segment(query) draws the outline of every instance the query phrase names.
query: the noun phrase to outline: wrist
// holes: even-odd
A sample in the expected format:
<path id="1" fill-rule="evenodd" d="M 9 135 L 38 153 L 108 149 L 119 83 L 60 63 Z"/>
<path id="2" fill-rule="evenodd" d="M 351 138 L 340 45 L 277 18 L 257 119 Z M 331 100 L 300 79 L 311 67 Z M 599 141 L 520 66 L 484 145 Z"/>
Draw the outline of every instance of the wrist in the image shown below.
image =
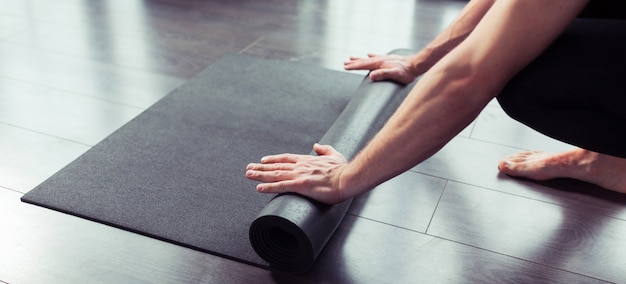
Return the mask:
<path id="1" fill-rule="evenodd" d="M 338 193 L 340 201 L 344 201 L 351 198 L 356 196 L 368 190 L 367 186 L 364 180 L 361 175 L 361 170 L 357 169 L 352 161 L 346 164 L 340 176 L 339 181 L 339 188 Z"/>
<path id="2" fill-rule="evenodd" d="M 431 64 L 429 59 L 432 54 L 432 50 L 428 48 L 425 48 L 421 51 L 411 56 L 409 65 L 410 73 L 416 77 L 417 77 L 428 71 L 433 64 Z"/>

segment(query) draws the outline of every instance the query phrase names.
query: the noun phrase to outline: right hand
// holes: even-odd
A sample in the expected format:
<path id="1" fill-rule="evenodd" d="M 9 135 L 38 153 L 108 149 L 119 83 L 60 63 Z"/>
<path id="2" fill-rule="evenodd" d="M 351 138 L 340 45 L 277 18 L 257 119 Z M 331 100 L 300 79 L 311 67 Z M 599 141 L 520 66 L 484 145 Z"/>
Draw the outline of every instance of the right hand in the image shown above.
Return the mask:
<path id="1" fill-rule="evenodd" d="M 347 70 L 371 70 L 369 76 L 372 81 L 390 80 L 405 84 L 410 84 L 419 75 L 412 65 L 412 56 L 404 56 L 392 54 L 390 55 L 384 55 L 368 54 L 368 57 L 364 58 L 356 57 L 350 57 L 349 61 L 344 62 L 344 68 Z"/>
<path id="2" fill-rule="evenodd" d="M 258 181 L 262 182 L 257 186 L 257 191 L 264 193 L 272 193 L 295 192 L 327 204 L 333 204 L 341 202 L 350 197 L 344 193 L 345 187 L 342 181 L 342 175 L 348 163 L 345 157 L 331 146 L 315 144 L 313 149 L 319 156 L 311 155 L 306 155 L 284 154 L 268 156 L 264 157 L 260 163 L 250 163 L 246 169 L 246 178 Z"/>

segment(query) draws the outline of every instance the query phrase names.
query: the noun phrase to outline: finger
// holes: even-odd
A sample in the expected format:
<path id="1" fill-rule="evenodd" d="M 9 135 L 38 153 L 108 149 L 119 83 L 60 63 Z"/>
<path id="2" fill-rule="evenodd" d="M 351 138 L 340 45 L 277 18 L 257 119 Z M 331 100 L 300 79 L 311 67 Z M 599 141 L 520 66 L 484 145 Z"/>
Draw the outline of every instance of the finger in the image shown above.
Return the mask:
<path id="1" fill-rule="evenodd" d="M 292 180 L 294 176 L 294 173 L 290 171 L 284 171 L 280 170 L 276 171 L 265 171 L 249 170 L 245 172 L 248 179 L 255 180 L 260 182 L 269 183 L 274 183 L 276 182 Z"/>
<path id="2" fill-rule="evenodd" d="M 351 61 L 344 62 L 344 68 L 347 70 L 372 70 L 380 68 L 384 62 L 378 55 L 374 55 L 370 54 L 370 57 L 364 58 L 355 57 L 351 57 Z"/>
<path id="3" fill-rule="evenodd" d="M 374 70 L 380 67 L 381 63 L 382 62 L 367 60 L 361 60 L 363 61 L 354 62 L 344 65 L 344 69 L 349 70 Z"/>
<path id="4" fill-rule="evenodd" d="M 368 53 L 368 57 L 372 58 L 373 57 L 379 57 L 382 55 L 372 53 Z"/>
<path id="5" fill-rule="evenodd" d="M 294 170 L 294 163 L 283 163 L 265 164 L 251 163 L 247 165 L 246 170 L 265 171 L 290 170 Z"/>
<path id="6" fill-rule="evenodd" d="M 276 193 L 293 192 L 297 192 L 302 186 L 302 182 L 297 180 L 289 180 L 285 181 L 282 181 L 269 183 L 265 183 L 259 184 L 256 188 L 258 192 L 267 193 Z"/>
<path id="7" fill-rule="evenodd" d="M 278 155 L 272 155 L 261 158 L 261 162 L 262 164 L 275 163 L 294 163 L 298 161 L 299 160 L 299 156 L 303 156 L 302 155 L 288 154 L 280 154 Z"/>
<path id="8" fill-rule="evenodd" d="M 353 60 L 344 62 L 344 68 L 348 70 L 357 70 L 361 68 L 365 65 L 367 65 L 363 63 L 368 61 L 366 60 L 368 59 L 355 59 Z"/>
<path id="9" fill-rule="evenodd" d="M 357 62 L 363 60 L 364 58 L 356 56 L 350 56 L 348 60 L 346 61 L 344 61 L 344 65 L 349 65 L 355 62 Z M 365 59 L 367 59 L 366 57 Z"/>
<path id="10" fill-rule="evenodd" d="M 369 64 L 367 59 L 357 59 L 355 60 L 344 62 L 344 68 L 348 70 L 357 70 L 361 69 Z"/>
<path id="11" fill-rule="evenodd" d="M 383 69 L 379 69 L 370 72 L 369 77 L 372 81 L 380 81 L 388 79 L 388 73 Z"/>

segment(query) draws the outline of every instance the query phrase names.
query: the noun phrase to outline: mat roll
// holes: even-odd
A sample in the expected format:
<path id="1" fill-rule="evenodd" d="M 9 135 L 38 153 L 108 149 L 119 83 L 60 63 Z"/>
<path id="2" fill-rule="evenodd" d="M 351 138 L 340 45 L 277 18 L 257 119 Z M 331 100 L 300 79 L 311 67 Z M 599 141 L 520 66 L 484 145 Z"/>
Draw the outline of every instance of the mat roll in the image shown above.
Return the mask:
<path id="1" fill-rule="evenodd" d="M 271 268 L 294 273 L 301 273 L 307 271 L 312 265 L 340 223 L 350 206 L 351 199 L 335 205 L 326 205 L 296 194 L 289 193 L 277 195 L 265 206 L 250 226 L 249 236 L 252 247 L 261 257 L 269 263 Z M 410 88 L 389 81 L 373 82 L 366 77 L 360 85 L 344 110 L 319 142 L 323 144 L 329 144 L 349 159 L 353 158 L 380 129 L 405 98 Z M 399 50 L 391 53 L 403 54 L 407 51 Z"/>

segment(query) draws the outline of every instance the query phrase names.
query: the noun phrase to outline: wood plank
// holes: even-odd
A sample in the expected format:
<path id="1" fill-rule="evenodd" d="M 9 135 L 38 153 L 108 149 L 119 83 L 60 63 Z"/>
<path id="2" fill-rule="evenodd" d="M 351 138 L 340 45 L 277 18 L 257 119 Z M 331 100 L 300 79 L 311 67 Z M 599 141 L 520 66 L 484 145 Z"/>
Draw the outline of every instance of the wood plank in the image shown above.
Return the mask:
<path id="1" fill-rule="evenodd" d="M 602 214 L 626 220 L 626 195 L 611 192 L 586 183 L 567 181 L 536 182 L 523 179 L 516 179 L 500 173 L 497 168 L 498 161 L 503 157 L 521 151 L 517 148 L 488 143 L 481 141 L 463 137 L 456 137 L 440 151 L 429 159 L 410 170 L 417 172 L 454 181 L 500 191 L 509 194 L 522 196 L 571 208 L 589 210 Z"/>
<path id="2" fill-rule="evenodd" d="M 164 76 L 126 68 L 122 68 L 98 62 L 80 59 L 70 56 L 65 56 L 28 47 L 7 43 L 0 43 L 0 60 L 4 64 L 0 64 L 0 76 L 3 76 L 74 93 L 85 95 L 142 108 L 146 108 L 168 93 L 182 83 L 181 79 Z"/>
<path id="3" fill-rule="evenodd" d="M 3 39 L 17 32 L 23 31 L 32 25 L 32 21 L 26 18 L 22 17 L 14 16 L 10 15 L 0 14 L 0 39 Z"/>
<path id="4" fill-rule="evenodd" d="M 164 38 L 161 32 L 152 32 L 161 20 L 155 19 L 151 21 L 143 22 L 125 20 L 123 25 L 110 23 L 116 19 L 105 19 L 93 24 L 59 24 L 52 22 L 41 21 L 37 26 L 5 38 L 4 41 L 70 56 L 84 58 L 105 63 L 136 69 L 158 74 L 183 78 L 191 78 L 223 55 L 237 53 L 255 40 L 256 36 L 239 37 L 237 41 L 230 40 L 233 36 L 226 31 L 216 31 L 216 28 L 204 32 L 205 37 L 192 36 L 186 27 L 182 27 L 174 38 L 167 32 Z M 132 26 L 133 23 L 140 26 Z"/>
<path id="5" fill-rule="evenodd" d="M 403 48 L 418 50 L 424 46 L 458 14 L 464 4 L 447 2 L 445 6 L 438 2 L 378 2 L 368 1 L 357 5 L 341 2 L 330 2 L 326 5 L 301 11 L 297 19 L 291 27 L 282 27 L 270 33 L 263 33 L 264 39 L 248 49 L 245 53 L 259 56 L 294 61 L 310 63 L 320 62 L 323 67 L 339 70 L 343 69 L 342 64 L 349 56 L 364 56 L 368 53 L 375 53 L 384 54 L 394 49 Z M 374 17 L 378 21 L 371 21 Z"/>
<path id="6" fill-rule="evenodd" d="M 494 98 L 489 104 L 481 113 L 475 121 L 475 125 L 470 137 L 477 140 L 529 150 L 539 150 L 549 152 L 559 152 L 572 149 L 573 146 L 546 136 L 512 119 L 504 112 Z"/>
<path id="7" fill-rule="evenodd" d="M 0 78 L 0 122 L 10 125 L 18 125 L 23 128 L 87 145 L 94 145 L 140 113 L 142 109 L 102 100 L 91 97 L 67 93 L 18 81 Z"/>
<path id="8" fill-rule="evenodd" d="M 317 283 L 604 283 L 603 281 L 525 261 L 439 238 L 433 237 L 353 216 L 347 216 L 342 224 L 320 256 L 313 269 L 303 276 Z"/>
<path id="9" fill-rule="evenodd" d="M 406 172 L 380 185 L 375 189 L 354 199 L 350 208 L 349 213 L 350 214 L 390 225 L 408 229 L 414 231 L 425 233 L 443 191 L 446 181 L 441 179 L 410 172 Z"/>
<path id="10" fill-rule="evenodd" d="M 0 186 L 24 193 L 30 190 L 82 154 L 87 151 L 89 147 L 85 145 L 42 134 L 16 127 L 0 123 L 0 166 Z"/>
<path id="11" fill-rule="evenodd" d="M 572 209 L 556 205 L 449 181 L 429 229 L 428 234 L 465 244 L 545 265 L 551 267 L 581 274 L 612 282 L 619 282 L 626 279 L 626 250 L 621 248 L 626 239 L 626 221 L 600 215 L 592 210 Z"/>

